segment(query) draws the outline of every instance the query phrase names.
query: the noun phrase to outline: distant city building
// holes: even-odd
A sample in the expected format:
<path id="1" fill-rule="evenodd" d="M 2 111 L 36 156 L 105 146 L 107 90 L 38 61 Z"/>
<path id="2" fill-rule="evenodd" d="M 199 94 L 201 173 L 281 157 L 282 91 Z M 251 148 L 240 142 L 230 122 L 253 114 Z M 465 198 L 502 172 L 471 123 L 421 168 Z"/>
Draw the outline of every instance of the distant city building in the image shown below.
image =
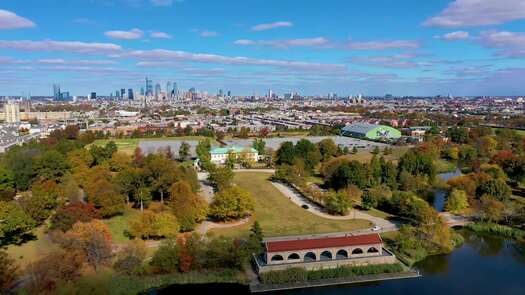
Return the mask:
<path id="1" fill-rule="evenodd" d="M 98 99 L 97 98 L 97 96 L 96 92 L 91 92 L 89 98 L 89 99 L 94 100 Z"/>
<path id="2" fill-rule="evenodd" d="M 159 97 L 159 96 L 161 93 L 161 85 L 158 83 L 156 83 L 155 88 L 155 97 Z"/>
<path id="3" fill-rule="evenodd" d="M 60 85 L 58 84 L 53 84 L 53 96 L 55 101 L 57 101 L 61 100 L 61 94 Z"/>
<path id="4" fill-rule="evenodd" d="M 141 87 L 140 91 L 140 95 L 143 96 L 145 95 L 145 92 L 144 87 Z"/>
<path id="5" fill-rule="evenodd" d="M 129 88 L 128 91 L 128 99 L 130 100 L 134 100 L 134 96 L 133 89 Z"/>
<path id="6" fill-rule="evenodd" d="M 153 84 L 152 80 L 151 80 L 147 78 L 146 77 L 145 94 L 147 96 L 152 96 L 153 94 Z"/>
<path id="7" fill-rule="evenodd" d="M 20 111 L 19 104 L 17 103 L 9 102 L 4 105 L 4 111 L 5 117 L 4 119 L 6 123 L 19 123 L 20 121 Z"/>
<path id="8" fill-rule="evenodd" d="M 233 96 L 230 94 L 232 94 L 230 89 L 229 91 L 228 89 L 227 96 L 229 97 Z"/>
<path id="9" fill-rule="evenodd" d="M 121 90 L 120 88 L 120 93 L 121 93 L 120 97 L 123 99 L 125 97 L 126 91 L 123 87 Z"/>

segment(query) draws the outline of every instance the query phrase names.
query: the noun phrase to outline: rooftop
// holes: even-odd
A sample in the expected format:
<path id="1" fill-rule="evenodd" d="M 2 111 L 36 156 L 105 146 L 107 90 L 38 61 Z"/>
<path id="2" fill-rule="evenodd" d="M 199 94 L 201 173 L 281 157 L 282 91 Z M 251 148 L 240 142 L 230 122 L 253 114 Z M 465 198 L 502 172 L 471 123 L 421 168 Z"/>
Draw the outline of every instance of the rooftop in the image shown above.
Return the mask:
<path id="1" fill-rule="evenodd" d="M 238 153 L 246 152 L 255 153 L 257 152 L 254 148 L 248 147 L 230 146 L 232 147 L 215 147 L 210 150 L 210 154 L 228 154 L 229 152 Z"/>
<path id="2" fill-rule="evenodd" d="M 379 244 L 383 242 L 378 234 L 367 234 L 365 235 L 355 235 L 332 237 L 326 237 L 305 239 L 273 241 L 266 242 L 266 248 L 268 252 L 275 252 L 299 250 L 339 247 L 366 245 Z"/>

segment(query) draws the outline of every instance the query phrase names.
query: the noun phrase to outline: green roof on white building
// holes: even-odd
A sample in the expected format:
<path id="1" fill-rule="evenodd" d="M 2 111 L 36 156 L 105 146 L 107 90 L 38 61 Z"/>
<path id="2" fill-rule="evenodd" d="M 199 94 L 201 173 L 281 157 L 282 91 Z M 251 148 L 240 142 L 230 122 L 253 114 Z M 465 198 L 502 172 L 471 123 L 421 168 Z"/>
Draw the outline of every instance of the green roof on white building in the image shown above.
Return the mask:
<path id="1" fill-rule="evenodd" d="M 258 151 L 251 147 L 246 147 L 233 146 L 229 147 L 214 147 L 210 150 L 210 154 L 227 154 L 231 152 L 236 153 L 250 152 L 251 153 L 258 153 L 256 152 Z"/>

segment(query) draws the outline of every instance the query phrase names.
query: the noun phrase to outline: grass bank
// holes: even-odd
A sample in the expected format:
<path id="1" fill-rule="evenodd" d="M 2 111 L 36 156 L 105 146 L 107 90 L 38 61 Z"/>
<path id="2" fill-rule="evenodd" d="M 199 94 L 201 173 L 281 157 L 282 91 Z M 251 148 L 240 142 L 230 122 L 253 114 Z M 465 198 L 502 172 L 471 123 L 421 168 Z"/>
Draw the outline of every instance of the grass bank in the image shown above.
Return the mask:
<path id="1" fill-rule="evenodd" d="M 472 223 L 467 225 L 463 228 L 479 233 L 483 233 L 496 235 L 502 237 L 515 239 L 520 240 L 525 240 L 525 231 L 514 228 L 508 226 L 491 223 Z"/>

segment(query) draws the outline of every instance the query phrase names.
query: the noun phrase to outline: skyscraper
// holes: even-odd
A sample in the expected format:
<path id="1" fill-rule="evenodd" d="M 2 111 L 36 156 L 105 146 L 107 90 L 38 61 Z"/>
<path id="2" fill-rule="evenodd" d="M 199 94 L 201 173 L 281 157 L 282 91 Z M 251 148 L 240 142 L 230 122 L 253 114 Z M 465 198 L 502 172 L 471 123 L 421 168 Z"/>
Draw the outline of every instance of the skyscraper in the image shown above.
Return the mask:
<path id="1" fill-rule="evenodd" d="M 130 100 L 134 100 L 134 96 L 133 89 L 129 88 L 128 91 L 128 99 Z"/>
<path id="2" fill-rule="evenodd" d="M 119 96 L 123 99 L 126 93 L 125 89 L 123 88 L 121 90 L 120 88 L 120 93 L 121 95 Z"/>
<path id="3" fill-rule="evenodd" d="M 61 100 L 61 95 L 60 84 L 53 84 L 53 96 L 54 100 L 59 101 L 57 100 Z"/>
<path id="4" fill-rule="evenodd" d="M 92 100 L 96 100 L 97 99 L 97 95 L 96 92 L 91 92 L 90 97 L 88 97 Z"/>
<path id="5" fill-rule="evenodd" d="M 155 88 L 155 96 L 158 97 L 160 95 L 161 91 L 161 85 L 158 83 L 156 83 Z"/>
<path id="6" fill-rule="evenodd" d="M 148 96 L 152 96 L 153 94 L 153 84 L 152 80 L 151 80 L 146 77 L 146 84 L 145 95 Z"/>
<path id="7" fill-rule="evenodd" d="M 173 89 L 172 91 L 174 96 L 177 97 L 178 95 L 178 86 L 176 82 L 173 82 Z"/>
<path id="8" fill-rule="evenodd" d="M 168 81 L 166 84 L 166 90 L 165 88 L 167 96 L 170 97 L 172 96 L 172 89 L 171 82 Z"/>

